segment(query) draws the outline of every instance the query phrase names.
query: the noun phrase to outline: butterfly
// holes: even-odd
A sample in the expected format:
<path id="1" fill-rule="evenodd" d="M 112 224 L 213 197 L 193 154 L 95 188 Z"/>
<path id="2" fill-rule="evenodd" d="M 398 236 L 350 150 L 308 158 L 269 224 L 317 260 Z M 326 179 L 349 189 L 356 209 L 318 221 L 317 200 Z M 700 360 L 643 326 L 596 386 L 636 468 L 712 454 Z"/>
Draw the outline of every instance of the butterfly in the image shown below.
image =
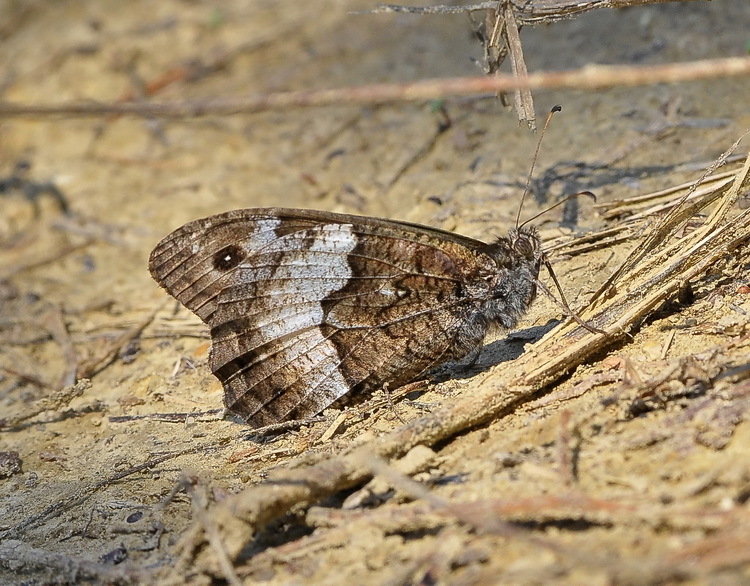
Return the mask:
<path id="1" fill-rule="evenodd" d="M 487 334 L 494 328 L 513 328 L 535 298 L 540 265 L 546 262 L 536 228 L 522 225 L 489 244 L 453 233 L 408 222 L 303 209 L 261 208 L 235 210 L 186 223 L 163 239 L 150 254 L 149 268 L 154 279 L 169 293 L 209 325 L 212 342 L 209 361 L 212 372 L 224 385 L 224 406 L 254 427 L 313 416 L 335 403 L 341 403 L 387 385 L 392 388 L 407 383 L 435 367 L 479 351 Z"/>

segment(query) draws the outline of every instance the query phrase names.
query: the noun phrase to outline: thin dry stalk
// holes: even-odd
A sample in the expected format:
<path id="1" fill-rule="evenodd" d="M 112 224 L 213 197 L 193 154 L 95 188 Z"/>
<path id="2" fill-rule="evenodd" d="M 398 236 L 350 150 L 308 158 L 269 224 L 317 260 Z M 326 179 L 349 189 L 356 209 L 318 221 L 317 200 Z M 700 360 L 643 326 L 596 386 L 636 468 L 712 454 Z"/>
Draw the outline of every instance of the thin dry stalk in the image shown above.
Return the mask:
<path id="1" fill-rule="evenodd" d="M 695 180 L 645 194 L 641 194 L 617 201 L 594 204 L 594 208 L 598 209 L 603 219 L 609 220 L 627 215 L 628 218 L 641 217 L 648 215 L 654 215 L 663 210 L 669 209 L 677 205 L 672 196 L 677 193 L 688 190 L 695 185 Z M 731 183 L 737 171 L 733 170 L 715 174 L 708 178 L 700 187 L 687 197 L 695 199 L 704 195 L 710 190 L 714 188 L 713 183 L 720 182 L 724 185 Z M 669 198 L 665 202 L 663 198 Z"/>

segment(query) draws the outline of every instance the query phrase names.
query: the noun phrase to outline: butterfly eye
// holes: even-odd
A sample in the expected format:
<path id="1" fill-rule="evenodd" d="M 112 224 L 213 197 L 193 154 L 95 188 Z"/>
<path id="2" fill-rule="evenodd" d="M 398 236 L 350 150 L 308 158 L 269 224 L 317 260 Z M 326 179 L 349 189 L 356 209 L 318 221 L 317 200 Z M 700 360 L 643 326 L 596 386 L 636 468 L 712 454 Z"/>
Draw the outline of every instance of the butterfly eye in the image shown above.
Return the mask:
<path id="1" fill-rule="evenodd" d="M 213 265 L 215 269 L 222 271 L 227 271 L 236 267 L 241 263 L 245 256 L 244 251 L 236 245 L 230 245 L 225 247 L 215 254 L 213 260 Z"/>
<path id="2" fill-rule="evenodd" d="M 531 241 L 527 238 L 520 237 L 514 244 L 516 251 L 528 259 L 533 259 L 535 251 L 535 247 Z"/>

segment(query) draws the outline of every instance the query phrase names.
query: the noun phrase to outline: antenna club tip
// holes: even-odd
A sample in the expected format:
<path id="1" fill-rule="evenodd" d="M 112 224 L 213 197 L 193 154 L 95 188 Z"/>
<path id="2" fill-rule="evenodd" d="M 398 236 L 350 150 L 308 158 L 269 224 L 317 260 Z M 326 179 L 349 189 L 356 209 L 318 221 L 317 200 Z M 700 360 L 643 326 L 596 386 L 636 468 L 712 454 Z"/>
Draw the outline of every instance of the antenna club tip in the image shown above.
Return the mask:
<path id="1" fill-rule="evenodd" d="M 593 192 L 586 190 L 587 191 L 583 191 L 575 195 L 582 195 L 590 197 L 595 203 L 597 201 L 597 197 Z"/>
<path id="2" fill-rule="evenodd" d="M 560 112 L 562 109 L 563 108 L 559 105 L 556 105 L 552 107 L 551 112 L 552 113 Z"/>

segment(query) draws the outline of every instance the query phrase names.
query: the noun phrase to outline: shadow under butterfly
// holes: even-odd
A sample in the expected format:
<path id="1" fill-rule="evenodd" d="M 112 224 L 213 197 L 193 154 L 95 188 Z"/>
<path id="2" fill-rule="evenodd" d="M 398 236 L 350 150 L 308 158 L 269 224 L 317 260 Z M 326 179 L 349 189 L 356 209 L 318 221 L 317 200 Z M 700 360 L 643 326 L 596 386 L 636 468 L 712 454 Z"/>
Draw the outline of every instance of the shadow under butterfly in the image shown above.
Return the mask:
<path id="1" fill-rule="evenodd" d="M 540 264 L 546 263 L 536 228 L 524 225 L 488 244 L 467 237 L 412 223 L 302 209 L 263 208 L 236 210 L 190 222 L 164 238 L 151 253 L 149 268 L 156 281 L 211 328 L 210 368 L 224 386 L 224 405 L 253 427 L 309 417 L 338 402 L 343 402 L 388 384 L 393 388 L 406 383 L 435 367 L 479 351 L 487 334 L 495 328 L 512 329 L 536 297 Z"/>

